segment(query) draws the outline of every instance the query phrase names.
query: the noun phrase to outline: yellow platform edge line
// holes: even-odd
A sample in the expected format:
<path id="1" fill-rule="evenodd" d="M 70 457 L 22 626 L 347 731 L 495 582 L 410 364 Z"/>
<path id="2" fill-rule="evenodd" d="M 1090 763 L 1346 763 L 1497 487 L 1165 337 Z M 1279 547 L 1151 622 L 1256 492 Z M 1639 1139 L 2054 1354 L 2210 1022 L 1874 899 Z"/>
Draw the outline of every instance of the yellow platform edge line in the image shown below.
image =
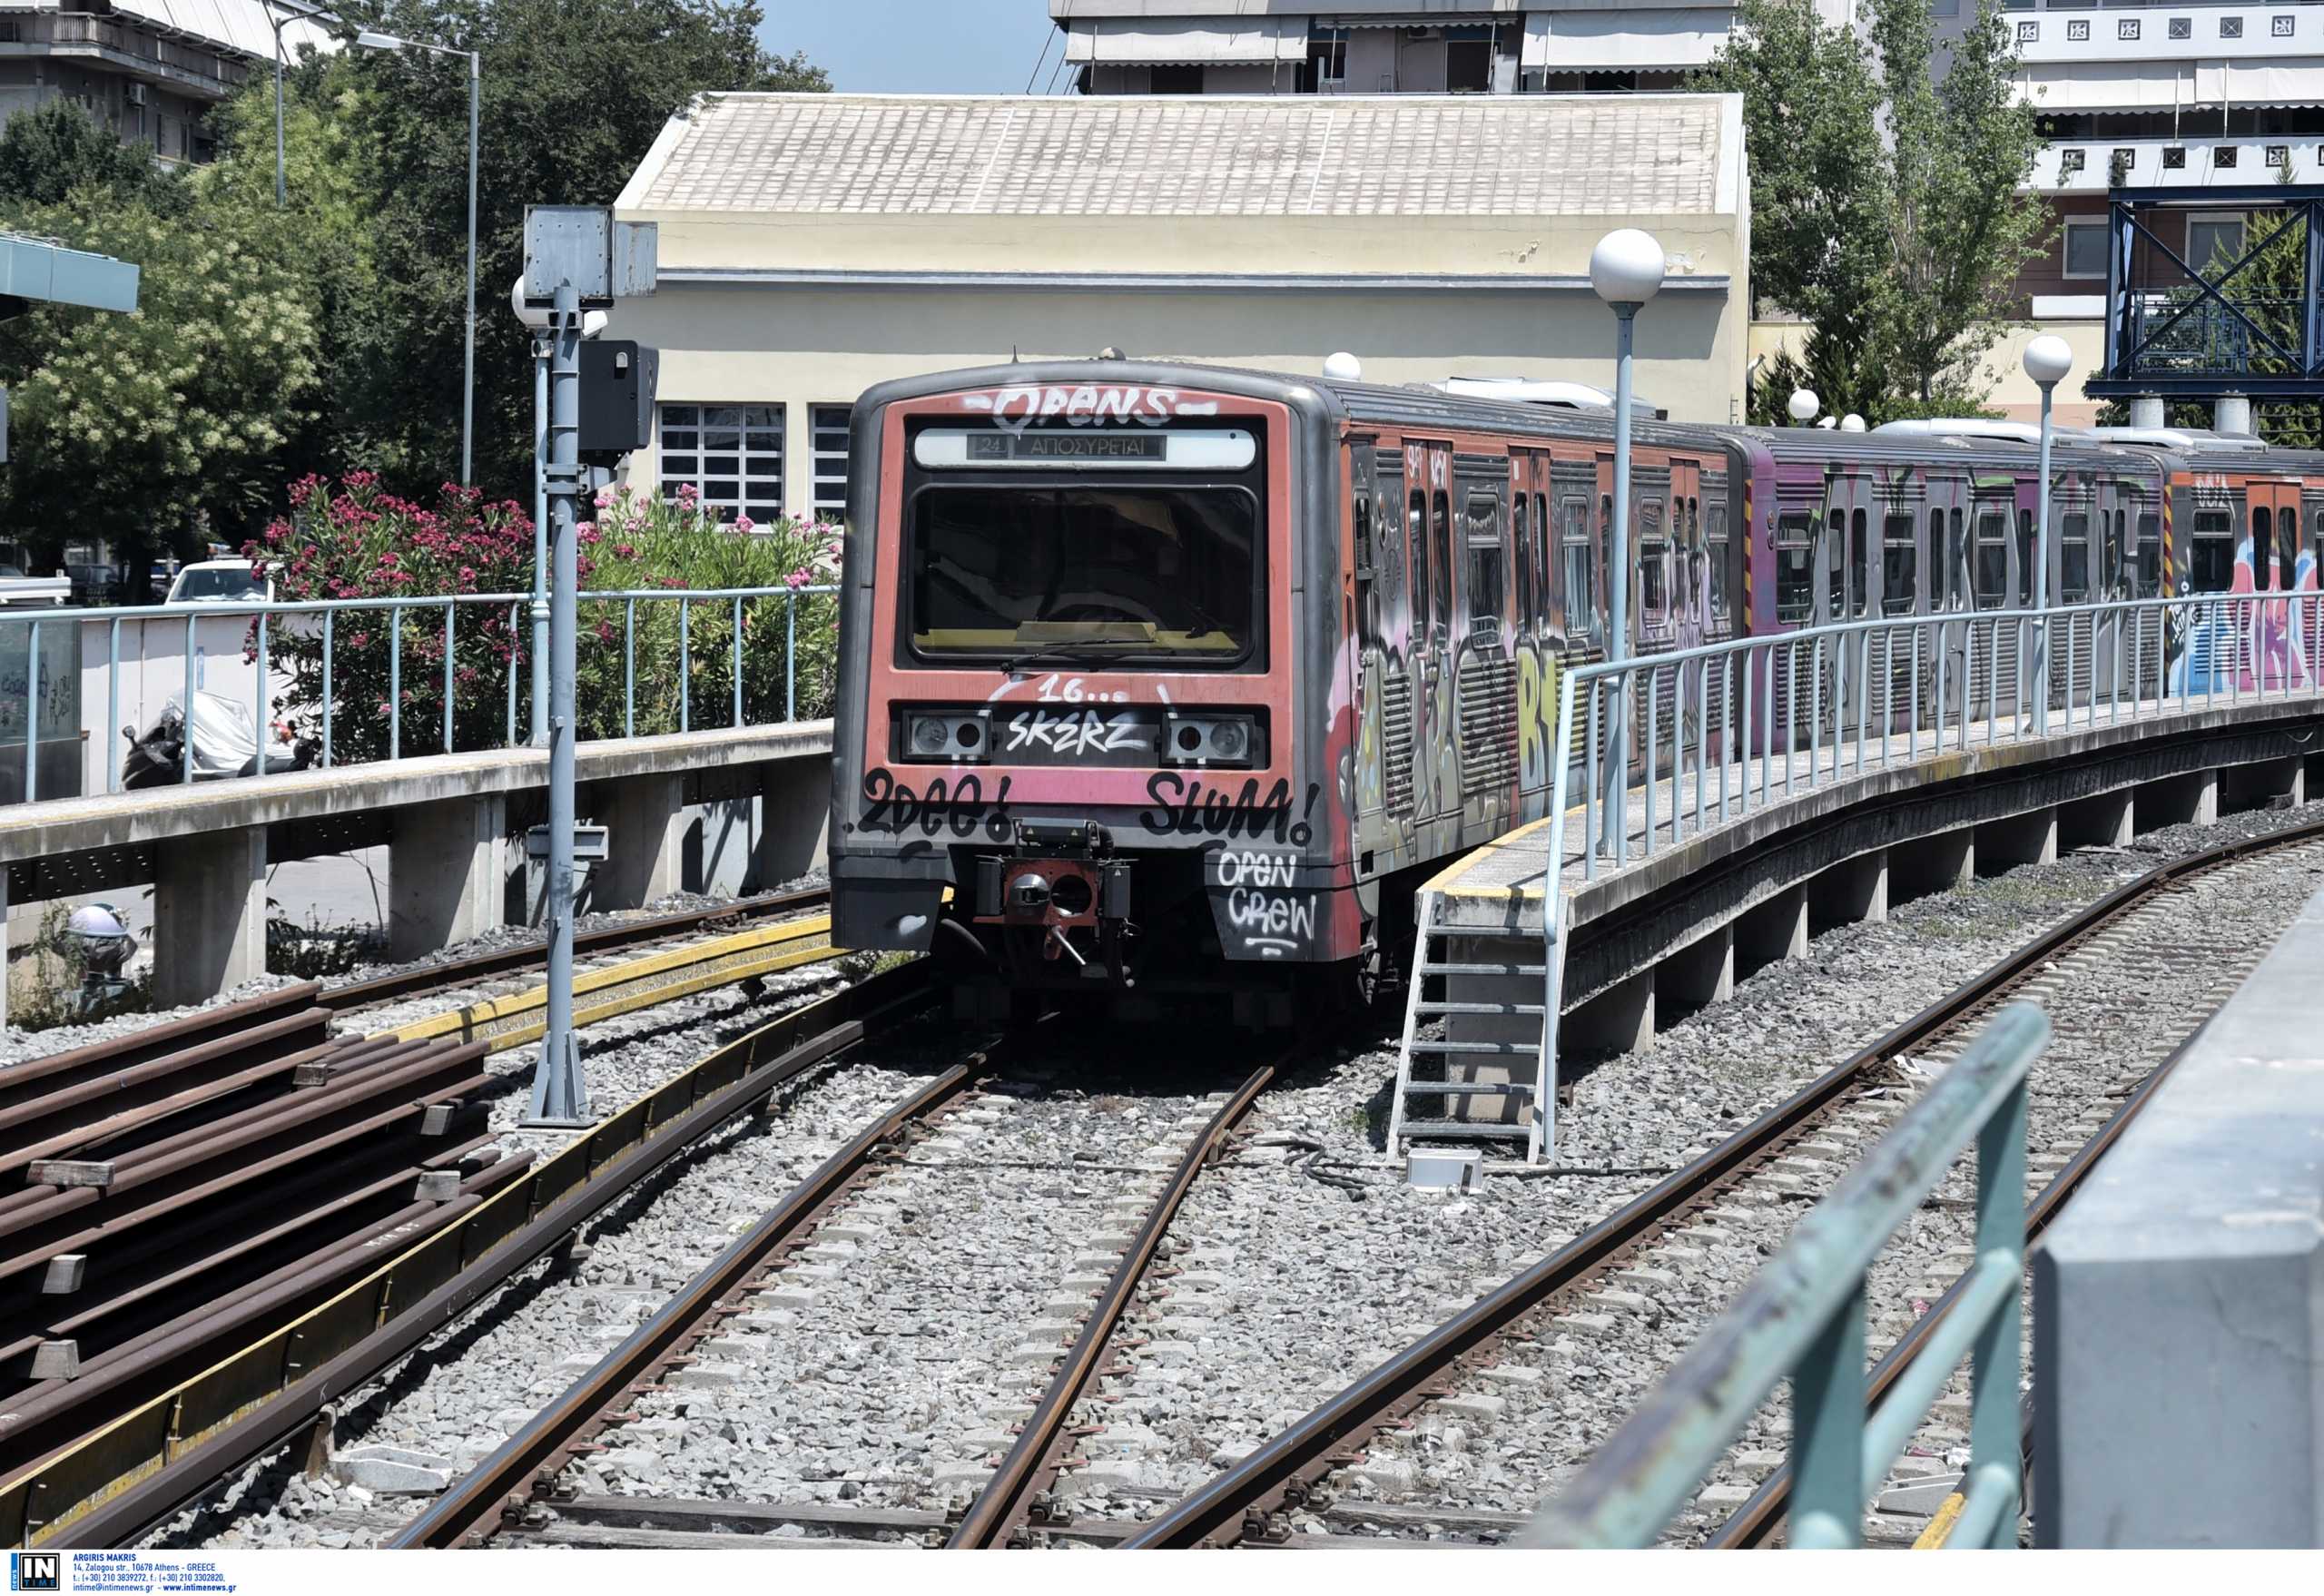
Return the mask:
<path id="1" fill-rule="evenodd" d="M 584 1029 L 648 1008 L 784 970 L 836 958 L 846 951 L 828 946 L 771 955 L 766 959 L 714 970 L 697 977 L 634 993 L 592 1007 L 576 1009 L 575 1029 Z M 546 1020 L 542 1017 L 485 1038 L 488 1057 L 537 1041 L 546 1031 Z M 455 1033 L 459 1040 L 478 1039 L 465 1033 Z"/>
<path id="2" fill-rule="evenodd" d="M 1956 1490 L 1945 1500 L 1929 1523 L 1913 1543 L 1914 1551 L 1944 1550 L 1965 1505 L 1965 1495 Z"/>
<path id="3" fill-rule="evenodd" d="M 743 932 L 579 975 L 575 983 L 576 997 L 692 964 L 830 933 L 829 916 L 819 916 Z M 476 1027 L 547 1006 L 547 986 L 540 986 L 419 1020 L 381 1034 L 403 1040 L 416 1040 L 472 1031 Z"/>
<path id="4" fill-rule="evenodd" d="M 1546 814 L 1462 853 L 1423 884 L 1422 891 L 1464 896 L 1503 898 L 1513 894 L 1541 896 L 1541 887 L 1513 884 L 1463 892 L 1457 883 L 1461 876 L 1490 854 L 1515 843 L 1537 831 L 1548 827 L 1554 816 Z M 1565 813 L 1570 827 L 1584 814 L 1582 806 L 1573 805 Z"/>

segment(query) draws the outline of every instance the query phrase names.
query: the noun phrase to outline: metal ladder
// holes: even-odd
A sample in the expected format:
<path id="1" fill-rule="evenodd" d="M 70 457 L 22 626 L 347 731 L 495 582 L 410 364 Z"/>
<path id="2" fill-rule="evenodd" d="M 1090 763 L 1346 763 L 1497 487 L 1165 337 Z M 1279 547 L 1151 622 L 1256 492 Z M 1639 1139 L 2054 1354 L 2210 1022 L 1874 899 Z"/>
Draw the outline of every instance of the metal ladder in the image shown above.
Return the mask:
<path id="1" fill-rule="evenodd" d="M 1390 1156 L 1402 1157 L 1410 1139 L 1522 1142 L 1528 1163 L 1541 1163 L 1552 1148 L 1555 1104 L 1541 1037 L 1546 968 L 1541 961 L 1456 961 L 1451 957 L 1453 937 L 1464 934 L 1441 926 L 1442 894 L 1424 890 L 1416 907 L 1416 937 L 1388 1137 Z M 1522 1111 L 1515 1123 L 1448 1118 L 1447 1100 L 1453 1098 L 1518 1098 Z M 1478 1058 L 1512 1059 L 1511 1081 L 1464 1081 L 1446 1079 L 1452 1059 Z M 1452 999 L 1450 983 L 1453 978 L 1498 978 L 1525 990 L 1524 998 Z M 1488 1020 L 1531 1020 L 1535 1039 L 1461 1037 L 1462 1022 Z M 1423 1039 L 1418 1033 L 1429 1020 L 1445 1019 L 1447 1035 L 1442 1039 Z M 1433 976 L 1447 982 L 1447 996 L 1433 999 L 1427 995 Z M 1515 1061 L 1529 1059 L 1533 1062 L 1531 1080 L 1513 1079 L 1523 1072 Z"/>

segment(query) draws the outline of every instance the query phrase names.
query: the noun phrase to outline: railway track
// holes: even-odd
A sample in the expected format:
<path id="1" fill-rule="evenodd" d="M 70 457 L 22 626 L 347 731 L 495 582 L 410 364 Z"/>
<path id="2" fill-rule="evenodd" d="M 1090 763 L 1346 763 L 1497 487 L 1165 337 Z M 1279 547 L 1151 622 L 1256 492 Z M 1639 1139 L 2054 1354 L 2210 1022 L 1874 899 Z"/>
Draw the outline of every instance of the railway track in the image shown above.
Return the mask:
<path id="1" fill-rule="evenodd" d="M 966 1141 L 969 1187 L 978 1167 L 1014 1166 L 1039 1138 L 1016 1135 L 1011 1121 L 1037 1118 L 994 1078 L 1019 1066 L 1011 1052 L 984 1050 L 945 1070 L 872 1120 L 697 1276 L 651 1319 L 497 1452 L 453 1486 L 393 1542 L 413 1548 L 494 1544 L 734 1546 L 735 1528 L 790 1526 L 853 1541 L 901 1537 L 972 1548 L 1020 1542 L 1051 1511 L 1046 1490 L 1060 1471 L 1087 1468 L 1104 1425 L 1088 1422 L 1091 1388 L 1123 1335 L 1126 1312 L 1168 1273 L 1165 1245 L 1171 1220 L 1202 1169 L 1218 1156 L 1279 1067 L 1259 1069 L 1164 1133 L 1180 1145 L 1168 1164 L 1098 1167 L 1130 1176 L 1103 1209 L 1083 1201 L 1081 1221 L 1097 1228 L 1018 1226 L 1036 1244 L 1043 1242 L 1067 1272 L 1045 1302 L 1039 1245 L 1009 1260 L 998 1308 L 933 1351 L 945 1384 L 999 1398 L 978 1412 L 987 1429 L 962 1436 L 964 1453 L 903 1485 L 901 1503 L 704 1498 L 655 1476 L 635 1494 L 594 1494 L 575 1484 L 572 1467 L 606 1454 L 620 1459 L 625 1474 L 755 1400 L 732 1361 L 766 1356 L 769 1339 L 818 1324 L 840 1269 L 909 1272 L 914 1256 L 943 1249 L 941 1236 L 922 1236 L 884 1259 L 875 1245 L 910 1210 L 912 1172 L 947 1167 L 913 1155 Z M 979 1354 L 957 1344 L 990 1339 L 993 1330 L 1030 1324 L 1009 1356 L 1012 1369 L 981 1367 Z M 909 1288 L 862 1287 L 855 1308 L 822 1316 L 895 1315 Z M 932 1205 L 979 1207 L 949 1179 L 928 1188 Z M 974 1488 L 965 1512 L 928 1505 Z M 1044 1205 L 1052 1201 L 1040 1177 L 1016 1184 Z M 783 1369 L 804 1384 L 814 1371 Z M 726 1401 L 726 1386 L 740 1384 L 740 1399 Z"/>
<path id="2" fill-rule="evenodd" d="M 1557 1364 L 1602 1344 L 1621 1349 L 1640 1394 L 1738 1283 L 1688 1281 L 1708 1251 L 1773 1241 L 1905 1106 L 1915 1077 L 1943 1062 L 2001 1004 L 2025 996 L 2044 1002 L 2060 1031 L 2051 1059 L 2079 1048 L 2101 1060 L 2132 1054 L 2128 1067 L 2104 1067 L 2094 1087 L 2053 1081 L 2036 1065 L 2032 1147 L 2037 1222 L 2044 1226 L 2151 1090 L 2154 1077 L 2274 940 L 2273 923 L 2225 939 L 2215 918 L 2185 912 L 2198 892 L 2234 901 L 2236 872 L 2278 869 L 2289 851 L 2324 862 L 2324 823 L 2228 844 L 2164 864 L 2125 884 L 1896 1028 L 1698 1159 L 1352 1384 L 1207 1483 L 1174 1502 L 1120 1542 L 1137 1548 L 1312 1542 L 1292 1532 L 1293 1518 L 1386 1534 L 1452 1531 L 1475 1539 L 1501 1539 L 1519 1520 L 1506 1510 L 1468 1508 L 1430 1474 L 1429 1408 L 1458 1394 L 1472 1424 L 1465 1450 L 1493 1449 L 1501 1424 L 1516 1439 L 1558 1408 Z M 1685 1532 L 1701 1536 L 1730 1506 L 1741 1509 L 1714 1543 L 1758 1544 L 1778 1532 L 1785 1491 L 1777 1420 L 1770 1414 L 1735 1453 L 1732 1480 L 1707 1494 Z M 1935 1303 L 1925 1315 L 1891 1315 L 1876 1397 L 1906 1364 L 1944 1303 L 1941 1264 L 1921 1286 Z M 1370 1487 L 1349 1472 L 1413 1441 L 1410 1485 L 1394 1502 L 1363 1500 Z M 2085 1000 L 2086 977 L 2130 968 L 2134 960 L 2159 961 L 2162 970 L 2130 1000 Z M 1561 1462 L 1536 1456 L 1536 1496 L 1603 1437 L 1592 1436 Z"/>

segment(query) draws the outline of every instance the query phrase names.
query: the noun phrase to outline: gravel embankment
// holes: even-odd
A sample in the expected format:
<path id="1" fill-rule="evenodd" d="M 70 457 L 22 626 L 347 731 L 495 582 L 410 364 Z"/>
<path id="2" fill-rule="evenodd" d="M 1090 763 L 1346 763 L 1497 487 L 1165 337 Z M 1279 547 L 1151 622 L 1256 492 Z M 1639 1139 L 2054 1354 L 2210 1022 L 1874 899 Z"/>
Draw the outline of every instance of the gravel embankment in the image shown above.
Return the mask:
<path id="1" fill-rule="evenodd" d="M 1807 958 L 1770 967 L 1738 984 L 1734 999 L 1670 1028 L 1648 1052 L 1600 1064 L 1575 1084 L 1573 1106 L 1560 1114 L 1559 1176 L 1489 1177 L 1478 1192 L 1452 1196 L 1411 1190 L 1378 1157 L 1393 1049 L 1358 1054 L 1261 1101 L 1259 1128 L 1322 1144 L 1336 1173 L 1361 1183 L 1362 1198 L 1307 1177 L 1295 1155 L 1272 1166 L 1256 1157 L 1207 1176 L 1192 1192 L 1177 1229 L 1188 1243 L 1235 1257 L 1211 1291 L 1210 1332 L 1196 1337 L 1192 1359 L 1167 1368 L 1129 1354 L 1136 1374 L 1115 1389 L 1152 1402 L 1140 1422 L 1157 1436 L 1127 1484 L 1068 1479 L 1075 1512 L 1146 1517 L 1407 1344 L 1883 1032 L 2060 920 L 2166 858 L 2313 818 L 2324 805 L 2152 832 L 2127 852 L 2083 852 L 1899 906 L 1886 922 L 1842 927 L 1813 941 Z M 1339 1484 L 1344 1497 L 1422 1502 L 1423 1462 L 1458 1458 L 1437 1498 L 1491 1512 L 1530 1509 L 1548 1483 L 1607 1434 L 1647 1385 L 1779 1242 L 1781 1230 L 1679 1241 L 1680 1255 L 1656 1267 L 1671 1276 L 1616 1283 L 1638 1309 L 1562 1335 L 1572 1355 L 1537 1383 L 1504 1368 L 1431 1410 L 1416 1447 L 1382 1446 Z M 1353 1500 L 1330 1516 L 1304 1515 L 1302 1529 L 1346 1531 Z M 1828 1145 L 1833 1178 L 1854 1155 L 1845 1136 Z M 1785 1224 L 1807 1205 L 1777 1196 Z"/>

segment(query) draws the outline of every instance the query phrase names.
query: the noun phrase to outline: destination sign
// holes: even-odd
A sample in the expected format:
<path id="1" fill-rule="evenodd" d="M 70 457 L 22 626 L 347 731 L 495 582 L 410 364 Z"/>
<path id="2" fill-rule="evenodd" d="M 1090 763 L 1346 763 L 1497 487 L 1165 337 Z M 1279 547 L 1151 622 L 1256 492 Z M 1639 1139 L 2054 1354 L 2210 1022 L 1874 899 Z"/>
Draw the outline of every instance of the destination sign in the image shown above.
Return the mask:
<path id="1" fill-rule="evenodd" d="M 1083 428 L 1044 429 L 928 429 L 915 436 L 914 458 L 922 468 L 1035 468 L 1240 470 L 1252 465 L 1257 454 L 1253 432 L 1241 429 Z"/>
<path id="2" fill-rule="evenodd" d="M 967 434 L 969 460 L 978 463 L 999 461 L 1167 461 L 1167 435 L 1152 432 L 1038 432 L 1007 433 L 995 431 Z"/>

